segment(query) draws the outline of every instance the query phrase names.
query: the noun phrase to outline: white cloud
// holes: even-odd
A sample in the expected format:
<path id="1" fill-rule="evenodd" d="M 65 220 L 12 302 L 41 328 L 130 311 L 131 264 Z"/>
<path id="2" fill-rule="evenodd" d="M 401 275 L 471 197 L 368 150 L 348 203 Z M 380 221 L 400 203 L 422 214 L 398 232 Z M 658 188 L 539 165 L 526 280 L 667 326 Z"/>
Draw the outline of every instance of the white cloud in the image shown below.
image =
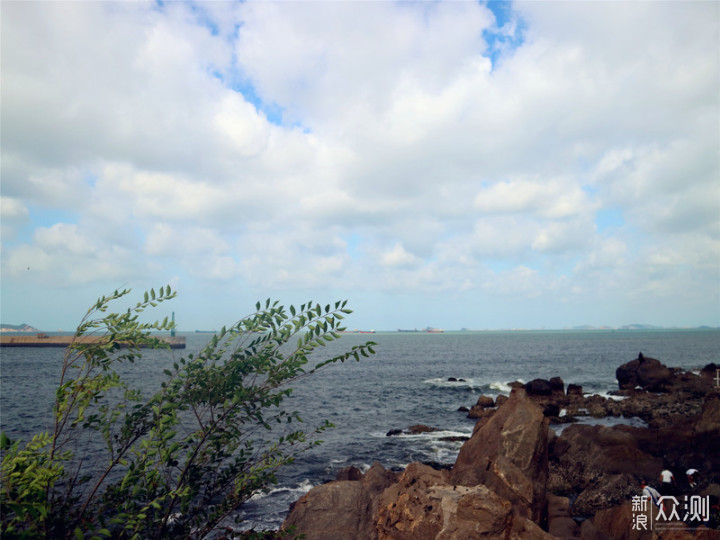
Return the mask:
<path id="1" fill-rule="evenodd" d="M 421 262 L 419 258 L 406 250 L 400 242 L 397 242 L 393 248 L 381 254 L 380 261 L 381 265 L 389 267 L 412 267 L 417 265 Z"/>
<path id="2" fill-rule="evenodd" d="M 4 261 L 5 275 L 21 283 L 29 281 L 50 288 L 101 282 L 120 283 L 145 275 L 146 270 L 142 261 L 138 262 L 132 251 L 120 245 L 109 245 L 80 231 L 77 225 L 58 223 L 50 227 L 41 227 L 37 229 L 31 244 L 22 244 L 10 251 Z"/>
<path id="3" fill-rule="evenodd" d="M 594 209 L 589 197 L 576 182 L 569 180 L 562 181 L 557 179 L 544 180 L 540 179 L 533 180 L 521 178 L 503 182 L 498 182 L 487 188 L 481 190 L 475 200 L 475 208 L 486 213 L 530 214 L 549 219 L 561 219 L 589 213 Z"/>
<path id="4" fill-rule="evenodd" d="M 498 29 L 488 8 L 472 2 L 416 3 L 170 3 L 7 3 L 2 5 L 3 75 L 2 232 L 21 221 L 36 231 L 3 246 L 3 274 L 19 280 L 28 267 L 78 283 L 161 274 L 182 277 L 183 282 L 232 281 L 239 289 L 297 291 L 328 287 L 355 292 L 404 290 L 414 294 L 467 292 L 553 300 L 585 295 L 602 284 L 617 294 L 682 294 L 687 287 L 716 288 L 720 250 L 718 19 L 714 3 L 516 3 L 506 28 Z M 526 41 L 503 45 L 500 61 L 490 62 L 484 31 L 517 35 L 521 27 Z M 625 220 L 610 231 L 595 224 L 602 209 L 618 209 Z M 695 299 L 697 310 L 717 317 L 709 302 Z M 35 223 L 35 208 L 52 210 Z"/>
<path id="5" fill-rule="evenodd" d="M 0 215 L 2 216 L 3 222 L 11 223 L 12 222 L 23 221 L 27 219 L 29 215 L 29 210 L 21 200 L 13 197 L 0 197 Z"/>

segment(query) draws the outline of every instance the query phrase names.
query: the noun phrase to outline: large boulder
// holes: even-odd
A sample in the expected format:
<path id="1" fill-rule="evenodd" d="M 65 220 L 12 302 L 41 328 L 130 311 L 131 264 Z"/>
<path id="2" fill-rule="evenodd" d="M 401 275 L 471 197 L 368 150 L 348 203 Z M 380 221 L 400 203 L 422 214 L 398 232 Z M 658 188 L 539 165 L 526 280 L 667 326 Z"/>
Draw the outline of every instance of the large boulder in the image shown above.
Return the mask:
<path id="1" fill-rule="evenodd" d="M 548 494 L 548 532 L 552 535 L 559 538 L 576 538 L 579 534 L 579 527 L 570 514 L 570 502 L 568 498 L 557 496 L 552 494 Z"/>
<path id="2" fill-rule="evenodd" d="M 514 389 L 509 398 L 484 425 L 480 427 L 462 447 L 450 474 L 451 483 L 461 486 L 476 486 L 482 483 L 500 496 L 510 501 L 516 513 L 537 523 L 542 523 L 546 509 L 546 488 L 548 472 L 547 444 L 548 438 L 548 422 L 541 408 L 529 398 L 523 389 Z"/>
<path id="3" fill-rule="evenodd" d="M 671 371 L 657 359 L 645 357 L 640 353 L 636 359 L 619 366 L 616 370 L 616 376 L 620 390 L 631 389 L 638 387 L 654 392 L 666 391 L 670 383 Z"/>
<path id="4" fill-rule="evenodd" d="M 496 494 L 485 486 L 457 486 L 448 484 L 448 474 L 444 471 L 437 471 L 419 463 L 411 463 L 402 474 L 398 482 L 387 489 L 380 496 L 378 502 L 377 539 L 382 540 L 423 540 L 526 539 L 551 540 L 550 536 L 529 520 L 514 514 L 510 502 Z M 364 538 L 350 534 L 347 538 Z"/>
<path id="5" fill-rule="evenodd" d="M 609 427 L 597 425 L 585 425 L 575 424 L 565 428 L 562 433 L 553 443 L 550 457 L 551 483 L 552 488 L 567 494 L 578 495 L 573 508 L 573 514 L 581 516 L 592 515 L 595 511 L 619 504 L 636 493 L 639 480 L 643 478 L 655 478 L 663 468 L 663 461 L 641 450 L 636 439 L 630 431 L 621 427 Z"/>
<path id="6" fill-rule="evenodd" d="M 553 386 L 551 384 L 549 380 L 537 378 L 532 380 L 525 384 L 525 389 L 528 395 L 535 396 L 550 396 L 553 390 Z"/>
<path id="7" fill-rule="evenodd" d="M 377 538 L 375 527 L 377 516 L 377 496 L 396 480 L 396 475 L 390 471 L 386 471 L 379 463 L 375 463 L 360 480 L 348 480 L 334 481 L 315 487 L 295 503 L 282 526 L 283 531 L 294 525 L 297 534 L 302 533 L 307 540 L 347 540 L 349 531 L 355 534 L 354 538 L 371 540 Z"/>
<path id="8" fill-rule="evenodd" d="M 720 436 L 720 394 L 715 393 L 708 395 L 703 404 L 700 418 L 695 425 L 695 431 L 698 436 Z"/>

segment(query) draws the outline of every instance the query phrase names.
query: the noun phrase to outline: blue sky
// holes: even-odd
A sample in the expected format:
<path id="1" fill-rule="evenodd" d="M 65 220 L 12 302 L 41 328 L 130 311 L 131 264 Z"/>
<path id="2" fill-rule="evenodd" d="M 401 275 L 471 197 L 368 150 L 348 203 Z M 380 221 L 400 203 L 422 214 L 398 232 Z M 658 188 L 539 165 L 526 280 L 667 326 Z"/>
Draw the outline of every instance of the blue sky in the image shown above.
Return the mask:
<path id="1" fill-rule="evenodd" d="M 720 5 L 712 2 L 537 2 L 337 2 L 197 2 L 15 2 L 2 4 L 2 133 L 0 313 L 3 323 L 28 323 L 46 330 L 73 329 L 97 296 L 125 286 L 138 293 L 170 283 L 180 297 L 157 312 L 158 319 L 174 311 L 181 330 L 220 328 L 251 311 L 256 301 L 271 297 L 286 303 L 347 299 L 354 311 L 349 327 L 377 330 L 434 326 L 450 329 L 555 328 L 643 323 L 667 326 L 720 325 Z"/>

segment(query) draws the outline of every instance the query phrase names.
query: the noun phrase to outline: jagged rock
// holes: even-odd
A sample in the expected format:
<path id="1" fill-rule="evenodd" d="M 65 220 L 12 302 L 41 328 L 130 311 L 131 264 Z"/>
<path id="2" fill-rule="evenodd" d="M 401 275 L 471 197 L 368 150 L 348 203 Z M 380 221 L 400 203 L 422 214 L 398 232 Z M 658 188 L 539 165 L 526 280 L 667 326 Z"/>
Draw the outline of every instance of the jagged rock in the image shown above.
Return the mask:
<path id="1" fill-rule="evenodd" d="M 547 514 L 548 522 L 548 532 L 553 536 L 564 539 L 575 538 L 579 535 L 579 528 L 577 524 L 570 515 L 570 503 L 569 498 L 548 494 L 547 500 L 548 508 Z"/>
<path id="2" fill-rule="evenodd" d="M 637 478 L 629 473 L 618 474 L 602 473 L 595 478 L 594 482 L 586 487 L 577 497 L 573 503 L 572 508 L 573 515 L 586 517 L 594 515 L 598 510 L 614 506 L 627 500 L 639 493 L 639 483 Z"/>
<path id="3" fill-rule="evenodd" d="M 376 539 L 375 523 L 377 516 L 377 495 L 396 480 L 396 475 L 384 469 L 379 463 L 375 463 L 359 481 L 348 480 L 331 482 L 315 487 L 296 502 L 282 526 L 283 531 L 293 524 L 296 528 L 296 532 L 304 534 L 307 540 L 347 540 L 349 530 L 359 539 Z"/>
<path id="4" fill-rule="evenodd" d="M 719 486 L 709 485 L 720 473 L 720 394 L 711 389 L 715 366 L 707 366 L 700 377 L 643 357 L 618 368 L 622 400 L 617 402 L 597 395 L 585 397 L 579 385 L 567 384 L 567 394 L 563 394 L 564 383 L 559 377 L 530 381 L 531 397 L 521 382 L 511 383 L 511 397 L 498 396 L 495 401 L 481 395 L 470 413 L 479 415 L 472 438 L 464 443 L 455 465 L 412 463 L 400 475 L 375 464 L 364 476 L 354 466 L 339 471 L 336 481 L 314 488 L 296 503 L 282 528 L 292 525 L 309 540 L 359 539 L 438 540 L 489 538 L 521 540 L 559 538 L 593 540 L 612 538 L 646 538 L 633 533 L 629 499 L 639 493 L 639 479 L 655 480 L 662 469 L 668 467 L 680 478 L 688 466 L 701 470 L 698 494 Z M 559 437 L 548 429 L 549 414 L 554 422 L 564 421 L 577 414 L 597 416 L 640 416 L 649 427 L 575 425 L 566 427 Z M 681 538 L 720 538 L 719 532 L 700 527 L 656 534 L 660 540 L 677 540 Z M 392 430 L 387 434 L 437 432 L 437 428 L 419 425 L 403 430 Z M 572 514 L 585 518 L 579 527 L 570 514 L 570 499 L 552 493 L 573 497 Z M 560 406 L 566 411 L 558 419 Z M 538 524 L 547 525 L 547 533 Z"/>
<path id="5" fill-rule="evenodd" d="M 378 513 L 377 526 L 378 538 L 396 538 L 400 540 L 404 538 L 432 537 L 438 533 L 442 526 L 443 521 L 440 500 L 430 495 L 430 488 L 447 483 L 447 471 L 439 471 L 418 463 L 411 463 L 401 475 L 397 483 L 391 486 L 381 494 L 378 500 Z"/>
<path id="6" fill-rule="evenodd" d="M 552 377 L 549 381 L 550 386 L 553 393 L 564 393 L 565 387 L 563 379 L 559 377 Z"/>
<path id="7" fill-rule="evenodd" d="M 336 481 L 357 481 L 362 479 L 363 473 L 357 467 L 353 466 L 349 466 L 340 470 L 336 475 Z"/>
<path id="8" fill-rule="evenodd" d="M 663 468 L 662 459 L 654 457 L 640 450 L 637 441 L 633 435 L 625 430 L 597 425 L 576 425 L 567 427 L 553 444 L 550 459 L 551 476 L 550 484 L 556 489 L 573 490 L 580 493 L 573 507 L 573 514 L 583 516 L 591 515 L 597 510 L 616 505 L 637 492 L 638 479 L 643 478 L 655 478 Z"/>
<path id="9" fill-rule="evenodd" d="M 484 408 L 490 408 L 495 406 L 495 403 L 492 397 L 483 395 L 479 396 L 476 404 L 481 407 Z"/>
<path id="10" fill-rule="evenodd" d="M 695 425 L 695 433 L 701 436 L 713 435 L 717 436 L 720 435 L 720 394 L 709 394 L 703 404 L 701 416 L 697 423 Z"/>
<path id="11" fill-rule="evenodd" d="M 654 392 L 666 391 L 671 374 L 670 370 L 658 360 L 653 358 L 645 357 L 641 353 L 638 358 L 622 365 L 616 369 L 616 376 L 620 389 L 632 389 L 638 386 L 646 390 Z"/>
<path id="12" fill-rule="evenodd" d="M 521 388 L 512 392 L 509 400 L 498 409 L 495 413 L 462 447 L 451 473 L 451 483 L 469 487 L 483 484 L 512 503 L 516 513 L 540 524 L 546 510 L 545 502 L 548 465 L 547 456 L 548 422 L 539 406 L 529 399 Z"/>
<path id="13" fill-rule="evenodd" d="M 479 419 L 488 418 L 495 414 L 495 408 L 488 408 L 478 405 L 474 405 L 468 412 L 467 417 L 473 419 Z"/>
<path id="14" fill-rule="evenodd" d="M 528 395 L 533 396 L 548 396 L 552 394 L 552 387 L 551 383 L 547 380 L 537 378 L 539 379 L 534 379 L 529 382 L 525 384 L 525 389 Z"/>
<path id="15" fill-rule="evenodd" d="M 448 475 L 413 462 L 404 472 L 397 483 L 385 490 L 379 498 L 379 507 L 377 527 L 379 540 L 429 540 L 520 539 L 533 538 L 550 540 L 550 536 L 528 520 L 513 514 L 511 504 L 483 485 L 469 486 L 457 486 L 448 484 Z"/>
<path id="16" fill-rule="evenodd" d="M 472 406 L 468 413 L 468 418 L 477 419 L 486 417 L 491 416 L 494 412 L 494 410 L 487 410 L 492 409 L 495 405 L 494 399 L 488 396 L 483 395 L 479 396 L 476 404 Z"/>

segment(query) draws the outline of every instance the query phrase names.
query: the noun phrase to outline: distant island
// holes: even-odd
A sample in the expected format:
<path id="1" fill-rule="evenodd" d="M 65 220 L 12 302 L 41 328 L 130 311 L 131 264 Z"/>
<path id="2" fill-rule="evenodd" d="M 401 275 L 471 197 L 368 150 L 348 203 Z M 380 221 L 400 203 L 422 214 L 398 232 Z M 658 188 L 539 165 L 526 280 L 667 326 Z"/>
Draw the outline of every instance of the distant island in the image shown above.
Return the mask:
<path id="1" fill-rule="evenodd" d="M 25 323 L 19 325 L 5 324 L 0 324 L 0 332 L 39 332 L 38 329 Z"/>

